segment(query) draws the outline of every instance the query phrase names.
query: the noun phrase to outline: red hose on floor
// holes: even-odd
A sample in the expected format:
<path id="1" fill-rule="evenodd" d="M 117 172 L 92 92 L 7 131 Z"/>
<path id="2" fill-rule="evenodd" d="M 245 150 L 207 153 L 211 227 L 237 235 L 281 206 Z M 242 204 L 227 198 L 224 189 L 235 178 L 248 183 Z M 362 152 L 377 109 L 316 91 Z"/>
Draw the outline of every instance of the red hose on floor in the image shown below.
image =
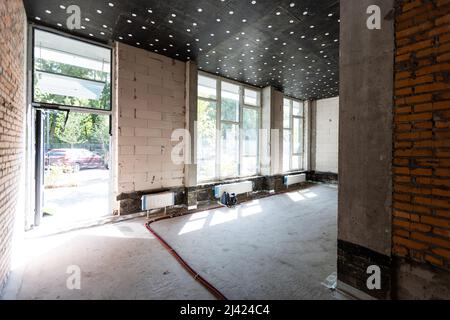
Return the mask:
<path id="1" fill-rule="evenodd" d="M 146 227 L 156 238 L 169 252 L 179 263 L 183 268 L 187 270 L 190 275 L 197 281 L 201 283 L 205 288 L 219 300 L 228 300 L 221 292 L 212 285 L 192 268 L 158 233 L 150 227 L 152 223 L 171 218 L 169 217 L 161 217 L 163 218 L 156 219 L 152 221 L 145 224 Z"/>
<path id="2" fill-rule="evenodd" d="M 145 224 L 146 227 L 156 238 L 169 252 L 180 264 L 184 268 L 185 268 L 192 277 L 199 282 L 212 294 L 219 300 L 228 300 L 223 294 L 200 275 L 193 269 L 189 265 L 161 236 L 155 231 L 151 228 L 151 224 L 159 221 L 172 218 L 169 216 L 158 218 Z M 265 196 L 269 197 L 284 193 L 290 190 L 286 190 L 284 191 L 275 193 Z M 223 207 L 221 206 L 215 206 L 208 209 L 213 209 Z"/>

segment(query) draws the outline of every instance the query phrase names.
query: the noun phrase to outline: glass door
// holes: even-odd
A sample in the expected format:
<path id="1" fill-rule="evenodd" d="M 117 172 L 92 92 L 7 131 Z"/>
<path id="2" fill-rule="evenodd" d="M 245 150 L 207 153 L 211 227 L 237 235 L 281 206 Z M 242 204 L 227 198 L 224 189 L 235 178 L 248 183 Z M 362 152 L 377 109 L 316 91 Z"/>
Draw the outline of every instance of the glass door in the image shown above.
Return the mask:
<path id="1" fill-rule="evenodd" d="M 80 222 L 90 221 L 111 215 L 109 203 L 110 179 L 110 126 L 109 115 L 86 112 L 43 110 L 39 110 L 37 119 L 40 124 L 35 127 L 43 129 L 36 136 L 43 141 L 37 144 L 38 151 L 36 155 L 42 159 L 37 161 L 37 177 L 41 177 L 42 181 L 38 181 L 41 190 L 38 190 L 37 199 L 41 199 L 39 216 L 41 225 L 49 226 L 57 228 L 64 227 L 70 227 Z"/>

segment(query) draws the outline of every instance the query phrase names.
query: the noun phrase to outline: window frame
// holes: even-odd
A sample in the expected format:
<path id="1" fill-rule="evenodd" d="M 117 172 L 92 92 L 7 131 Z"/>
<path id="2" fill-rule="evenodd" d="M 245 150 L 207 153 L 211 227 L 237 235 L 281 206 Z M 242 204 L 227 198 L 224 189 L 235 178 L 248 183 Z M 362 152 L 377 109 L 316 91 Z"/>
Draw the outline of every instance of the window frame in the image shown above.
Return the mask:
<path id="1" fill-rule="evenodd" d="M 283 98 L 283 137 L 285 130 L 290 130 L 290 140 L 289 163 L 289 170 L 281 170 L 285 173 L 300 171 L 304 171 L 305 157 L 305 103 L 304 101 L 285 96 Z M 294 120 L 299 118 L 302 130 L 300 132 L 299 130 L 301 147 L 300 153 L 294 153 Z M 289 128 L 285 127 L 284 120 L 284 107 L 286 101 L 289 101 Z M 299 103 L 302 110 L 301 115 L 293 115 L 293 108 L 294 102 Z M 298 165 L 298 168 L 293 168 L 293 157 L 300 157 L 301 161 Z M 284 149 L 283 151 L 283 158 L 284 156 Z M 284 164 L 284 158 L 282 162 Z"/>
<path id="2" fill-rule="evenodd" d="M 210 183 L 235 179 L 246 178 L 256 176 L 260 174 L 261 165 L 260 164 L 260 142 L 259 131 L 261 127 L 261 123 L 262 119 L 261 114 L 262 110 L 261 101 L 262 92 L 259 88 L 236 81 L 215 75 L 199 70 L 197 75 L 216 80 L 216 99 L 206 98 L 197 95 L 197 100 L 199 100 L 216 103 L 216 144 L 215 148 L 216 152 L 215 159 L 215 176 L 204 180 L 200 180 L 197 172 L 197 183 Z M 243 131 L 243 113 L 244 109 L 250 109 L 258 111 L 257 131 L 258 130 L 256 145 L 256 160 L 257 164 L 255 173 L 251 175 L 242 175 L 242 160 L 246 157 L 253 157 L 255 156 L 244 155 Z M 239 155 L 238 172 L 237 176 L 223 176 L 220 168 L 222 155 L 222 130 L 223 124 L 238 125 L 239 137 L 238 141 L 239 145 Z M 222 120 L 222 83 L 224 82 L 235 85 L 239 87 L 239 122 L 226 120 Z M 257 92 L 257 106 L 245 104 L 245 89 Z M 198 137 L 195 142 L 198 143 Z"/>
<path id="3" fill-rule="evenodd" d="M 43 108 L 59 110 L 70 110 L 83 112 L 83 110 L 86 111 L 98 113 L 104 113 L 111 114 L 113 107 L 113 88 L 114 76 L 113 71 L 114 57 L 113 48 L 107 45 L 72 35 L 39 25 L 32 24 L 31 27 L 31 62 L 30 60 L 31 66 L 30 86 L 31 92 L 31 106 L 35 108 Z M 35 52 L 36 30 L 42 31 L 66 38 L 85 43 L 105 49 L 109 50 L 110 54 L 110 84 L 110 91 L 109 108 L 105 109 L 93 108 L 92 107 L 68 105 L 43 102 L 35 102 Z M 76 79 L 78 77 L 65 76 L 69 78 Z M 95 82 L 99 81 L 86 79 L 81 79 Z"/>
<path id="4" fill-rule="evenodd" d="M 252 110 L 257 112 L 257 129 L 256 151 L 256 155 L 250 155 L 244 154 L 244 147 L 243 136 L 244 135 L 240 134 L 240 147 L 239 170 L 239 177 L 249 177 L 261 174 L 260 173 L 261 168 L 260 159 L 260 136 L 259 131 L 262 125 L 262 112 L 261 97 L 262 93 L 261 90 L 256 90 L 248 86 L 243 84 L 240 88 L 241 92 L 240 93 L 240 133 L 244 133 L 244 109 Z M 242 164 L 244 158 L 251 158 L 256 157 L 256 171 L 254 174 L 247 176 L 242 176 Z M 245 88 L 257 92 L 257 104 L 253 105 L 245 104 Z"/>

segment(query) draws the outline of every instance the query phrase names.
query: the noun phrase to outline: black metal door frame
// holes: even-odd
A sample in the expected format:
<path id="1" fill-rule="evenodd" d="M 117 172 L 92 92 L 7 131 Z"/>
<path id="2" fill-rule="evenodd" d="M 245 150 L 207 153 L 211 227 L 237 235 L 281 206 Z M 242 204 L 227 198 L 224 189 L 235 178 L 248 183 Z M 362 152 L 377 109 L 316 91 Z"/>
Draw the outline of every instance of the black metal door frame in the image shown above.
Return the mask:
<path id="1" fill-rule="evenodd" d="M 43 119 L 44 121 L 43 111 L 39 109 L 35 109 L 35 208 L 34 225 L 39 226 L 41 222 L 43 215 L 44 191 L 44 149 L 43 151 L 44 143 L 44 126 Z"/>

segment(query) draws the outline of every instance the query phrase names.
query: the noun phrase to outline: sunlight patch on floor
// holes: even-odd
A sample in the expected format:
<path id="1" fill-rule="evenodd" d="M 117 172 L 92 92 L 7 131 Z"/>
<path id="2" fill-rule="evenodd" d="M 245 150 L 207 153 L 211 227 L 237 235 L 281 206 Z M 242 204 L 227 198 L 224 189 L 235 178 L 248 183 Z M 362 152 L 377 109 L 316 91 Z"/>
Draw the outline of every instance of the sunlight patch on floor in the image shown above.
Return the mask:
<path id="1" fill-rule="evenodd" d="M 187 222 L 183 227 L 178 234 L 179 235 L 185 234 L 188 233 L 195 231 L 201 230 L 205 225 L 206 221 L 206 219 L 198 219 L 196 220 Z"/>
<path id="2" fill-rule="evenodd" d="M 243 218 L 255 215 L 263 212 L 259 200 L 254 200 L 247 203 L 242 204 L 235 208 L 224 208 L 216 210 L 211 210 L 195 213 L 190 216 L 187 223 L 186 222 L 177 235 L 182 235 L 191 232 L 200 230 L 206 227 L 214 226 L 229 222 L 238 220 L 239 218 Z"/>

